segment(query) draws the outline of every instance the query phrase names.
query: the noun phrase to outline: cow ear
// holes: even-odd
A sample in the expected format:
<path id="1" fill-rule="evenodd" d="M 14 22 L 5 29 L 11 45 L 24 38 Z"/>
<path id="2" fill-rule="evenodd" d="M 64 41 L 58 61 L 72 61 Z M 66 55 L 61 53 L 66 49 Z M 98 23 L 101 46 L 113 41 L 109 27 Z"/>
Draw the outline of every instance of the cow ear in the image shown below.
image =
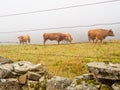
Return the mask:
<path id="1" fill-rule="evenodd" d="M 108 29 L 111 31 L 112 31 L 112 29 Z"/>
<path id="2" fill-rule="evenodd" d="M 112 29 L 109 29 L 109 32 L 112 32 Z"/>

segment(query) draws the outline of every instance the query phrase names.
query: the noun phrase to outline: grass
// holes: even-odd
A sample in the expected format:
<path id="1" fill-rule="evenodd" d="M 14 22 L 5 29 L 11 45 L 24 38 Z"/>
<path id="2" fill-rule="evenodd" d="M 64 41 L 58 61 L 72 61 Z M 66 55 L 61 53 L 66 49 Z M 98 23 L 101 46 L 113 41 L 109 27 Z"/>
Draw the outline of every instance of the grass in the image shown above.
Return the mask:
<path id="1" fill-rule="evenodd" d="M 67 44 L 58 45 L 56 44 L 50 44 L 45 46 L 41 45 L 0 45 L 0 55 L 6 58 L 8 58 L 14 61 L 15 62 L 24 60 L 29 61 L 35 64 L 40 63 L 41 63 L 47 68 L 48 72 L 52 74 L 53 75 L 57 75 L 71 78 L 75 78 L 74 77 L 88 72 L 86 65 L 87 63 L 95 61 L 108 61 L 116 63 L 120 63 L 120 41 L 109 41 L 107 42 L 94 44 L 92 43 L 85 43 Z"/>

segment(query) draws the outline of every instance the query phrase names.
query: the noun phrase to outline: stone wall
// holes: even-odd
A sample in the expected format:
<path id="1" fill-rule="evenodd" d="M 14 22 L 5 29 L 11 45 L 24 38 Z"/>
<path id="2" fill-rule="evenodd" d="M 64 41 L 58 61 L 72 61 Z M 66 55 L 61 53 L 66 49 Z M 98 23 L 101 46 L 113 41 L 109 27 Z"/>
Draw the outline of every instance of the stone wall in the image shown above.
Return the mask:
<path id="1" fill-rule="evenodd" d="M 90 72 L 90 73 L 77 76 L 72 80 L 70 78 L 57 76 L 51 76 L 47 71 L 45 67 L 41 64 L 37 64 L 35 65 L 30 62 L 26 61 L 12 62 L 14 61 L 1 57 L 0 58 L 0 90 L 120 90 L 120 66 L 119 64 L 107 63 L 107 64 L 103 62 L 92 62 L 87 64 L 88 69 Z"/>
<path id="2" fill-rule="evenodd" d="M 45 67 L 40 64 L 35 65 L 30 62 L 26 61 L 21 61 L 13 63 L 12 60 L 7 59 L 2 57 L 0 57 L 0 90 L 46 90 L 46 82 L 48 78 L 49 80 L 50 76 L 47 72 Z"/>

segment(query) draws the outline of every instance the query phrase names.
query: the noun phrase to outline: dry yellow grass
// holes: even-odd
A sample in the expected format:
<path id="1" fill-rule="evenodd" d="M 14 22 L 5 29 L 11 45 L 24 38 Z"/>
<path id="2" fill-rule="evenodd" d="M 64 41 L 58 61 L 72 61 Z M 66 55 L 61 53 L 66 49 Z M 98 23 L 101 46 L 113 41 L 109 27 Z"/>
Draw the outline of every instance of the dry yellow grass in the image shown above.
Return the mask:
<path id="1" fill-rule="evenodd" d="M 47 46 L 39 45 L 0 45 L 0 55 L 6 58 L 8 58 L 14 61 L 14 62 L 24 60 L 29 61 L 35 64 L 40 63 L 41 63 L 47 68 L 48 72 L 52 74 L 53 75 L 65 76 L 71 78 L 88 72 L 86 67 L 86 63 L 96 61 L 105 61 L 116 62 L 120 63 L 120 41 L 110 41 L 102 44 L 100 43 L 96 44 L 90 43 L 84 43 L 68 44 L 56 45 L 58 44 L 50 45 L 45 45 Z"/>

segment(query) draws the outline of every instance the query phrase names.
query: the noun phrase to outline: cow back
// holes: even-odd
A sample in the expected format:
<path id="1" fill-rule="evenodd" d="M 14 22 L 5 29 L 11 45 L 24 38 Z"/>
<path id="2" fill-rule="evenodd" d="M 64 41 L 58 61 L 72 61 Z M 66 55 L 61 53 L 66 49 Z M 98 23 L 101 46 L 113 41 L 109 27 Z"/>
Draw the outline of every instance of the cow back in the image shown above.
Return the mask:
<path id="1" fill-rule="evenodd" d="M 28 43 L 26 42 L 30 43 L 30 36 L 28 35 L 23 35 L 18 37 L 20 43 L 23 43 L 25 42 Z"/>
<path id="2" fill-rule="evenodd" d="M 99 39 L 103 39 L 107 36 L 114 36 L 113 32 L 111 31 L 113 30 L 100 29 L 96 29 L 92 30 L 89 30 L 88 33 L 88 37 L 92 39 L 98 38 Z"/>
<path id="3" fill-rule="evenodd" d="M 61 33 L 44 33 L 43 36 L 44 40 L 48 40 L 47 39 L 51 40 L 55 40 L 60 41 L 64 39 L 65 37 L 65 35 Z"/>

